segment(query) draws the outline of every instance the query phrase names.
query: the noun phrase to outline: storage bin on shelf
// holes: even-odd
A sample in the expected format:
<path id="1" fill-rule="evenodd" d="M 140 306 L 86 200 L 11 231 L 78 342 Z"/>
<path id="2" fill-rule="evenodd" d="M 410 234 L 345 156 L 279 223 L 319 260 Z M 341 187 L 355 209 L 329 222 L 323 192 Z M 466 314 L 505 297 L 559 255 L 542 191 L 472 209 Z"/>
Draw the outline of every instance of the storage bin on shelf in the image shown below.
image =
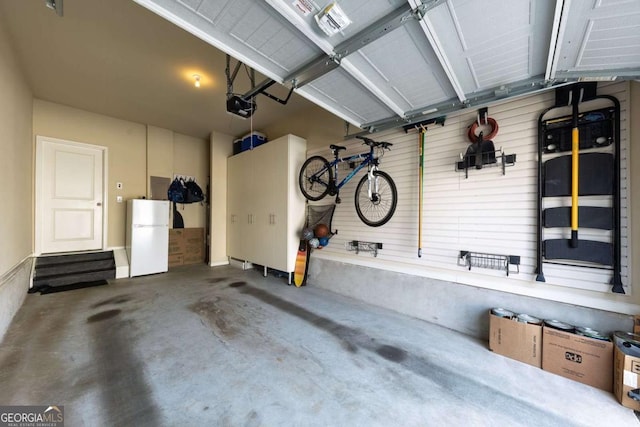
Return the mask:
<path id="1" fill-rule="evenodd" d="M 252 149 L 267 142 L 267 138 L 265 134 L 255 131 L 243 136 L 241 144 L 241 151 L 251 150 Z"/>

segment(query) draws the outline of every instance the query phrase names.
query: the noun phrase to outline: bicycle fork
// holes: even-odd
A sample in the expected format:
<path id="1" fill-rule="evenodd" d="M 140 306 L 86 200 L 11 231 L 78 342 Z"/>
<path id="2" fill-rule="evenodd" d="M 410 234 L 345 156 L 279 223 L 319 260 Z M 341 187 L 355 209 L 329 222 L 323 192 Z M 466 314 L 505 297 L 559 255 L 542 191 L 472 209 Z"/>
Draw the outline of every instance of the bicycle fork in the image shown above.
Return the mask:
<path id="1" fill-rule="evenodd" d="M 368 180 L 368 194 L 369 200 L 371 200 L 374 204 L 378 204 L 380 200 L 379 197 L 379 183 L 377 175 L 375 175 L 375 171 L 377 171 L 377 167 L 369 167 L 367 172 Z"/>

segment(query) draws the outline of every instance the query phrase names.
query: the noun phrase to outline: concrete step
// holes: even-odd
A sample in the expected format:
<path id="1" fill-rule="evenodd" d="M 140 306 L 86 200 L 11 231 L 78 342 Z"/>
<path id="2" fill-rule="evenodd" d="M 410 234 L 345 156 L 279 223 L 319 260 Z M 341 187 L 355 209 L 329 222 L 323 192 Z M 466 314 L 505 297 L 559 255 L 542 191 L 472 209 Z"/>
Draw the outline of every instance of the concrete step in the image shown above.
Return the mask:
<path id="1" fill-rule="evenodd" d="M 110 280 L 115 278 L 116 268 L 113 251 L 105 252 L 93 252 L 89 253 L 39 257 L 36 261 L 33 278 L 33 289 L 39 289 Z"/>

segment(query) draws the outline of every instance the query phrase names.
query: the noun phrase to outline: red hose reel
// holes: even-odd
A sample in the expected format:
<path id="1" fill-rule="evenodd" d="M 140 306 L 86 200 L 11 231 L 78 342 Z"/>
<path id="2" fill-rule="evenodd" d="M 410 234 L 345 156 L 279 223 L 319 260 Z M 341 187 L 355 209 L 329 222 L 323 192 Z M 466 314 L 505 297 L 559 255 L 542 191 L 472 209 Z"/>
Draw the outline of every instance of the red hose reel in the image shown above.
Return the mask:
<path id="1" fill-rule="evenodd" d="M 491 140 L 497 135 L 499 128 L 497 121 L 495 119 L 484 116 L 484 124 L 491 126 L 491 132 L 487 135 L 483 135 L 482 140 L 483 141 Z M 479 135 L 476 135 L 476 131 L 480 125 L 480 120 L 476 120 L 469 126 L 467 135 L 470 142 L 474 143 L 478 142 Z"/>

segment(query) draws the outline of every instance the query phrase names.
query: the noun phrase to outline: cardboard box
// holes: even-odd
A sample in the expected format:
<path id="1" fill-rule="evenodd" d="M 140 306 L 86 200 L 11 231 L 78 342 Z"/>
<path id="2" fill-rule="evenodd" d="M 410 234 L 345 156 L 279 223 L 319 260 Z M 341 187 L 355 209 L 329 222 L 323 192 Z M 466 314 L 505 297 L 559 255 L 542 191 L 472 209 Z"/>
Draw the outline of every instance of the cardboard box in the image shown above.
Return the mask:
<path id="1" fill-rule="evenodd" d="M 184 256 L 185 255 L 198 256 L 204 254 L 203 247 L 199 245 L 186 245 L 183 251 Z"/>
<path id="2" fill-rule="evenodd" d="M 200 263 L 204 263 L 204 228 L 184 228 L 180 229 L 170 229 L 169 236 L 169 265 L 173 266 Z M 174 257 L 173 265 L 170 257 Z M 177 257 L 179 254 L 180 258 Z"/>
<path id="3" fill-rule="evenodd" d="M 614 350 L 614 368 L 613 372 L 614 378 L 614 388 L 613 392 L 617 400 L 624 406 L 633 410 L 640 411 L 640 402 L 633 399 L 628 395 L 629 391 L 638 389 L 640 385 L 639 377 L 640 373 L 640 357 L 629 356 L 624 353 L 616 346 Z"/>
<path id="4" fill-rule="evenodd" d="M 613 388 L 613 342 L 600 340 L 546 327 L 543 329 L 542 354 L 542 369 L 573 380 L 610 392 Z"/>
<path id="5" fill-rule="evenodd" d="M 183 240 L 184 239 L 185 229 L 181 228 L 171 228 L 173 229 L 169 229 L 169 242 L 179 242 Z"/>
<path id="6" fill-rule="evenodd" d="M 502 355 L 531 365 L 540 368 L 542 360 L 541 355 L 542 333 L 542 326 L 538 325 L 529 324 L 506 318 L 496 316 L 490 313 L 490 332 L 489 349 L 494 352 Z"/>
<path id="7" fill-rule="evenodd" d="M 197 238 L 202 240 L 204 235 L 204 228 L 183 228 L 182 231 L 185 239 L 188 239 L 186 240 Z"/>
<path id="8" fill-rule="evenodd" d="M 184 259 L 183 255 L 179 254 L 175 254 L 173 255 L 169 255 L 168 258 L 168 266 L 169 268 L 183 265 L 184 263 Z"/>
<path id="9" fill-rule="evenodd" d="M 169 229 L 169 243 L 172 244 L 183 244 L 184 242 L 184 229 Z"/>
<path id="10" fill-rule="evenodd" d="M 168 250 L 169 255 L 173 255 L 182 254 L 184 251 L 184 246 L 185 242 L 183 229 L 170 229 L 169 232 L 169 252 Z"/>
<path id="11" fill-rule="evenodd" d="M 196 255 L 184 255 L 183 260 L 183 264 L 186 265 L 199 264 L 204 263 L 204 257 L 200 254 Z"/>

